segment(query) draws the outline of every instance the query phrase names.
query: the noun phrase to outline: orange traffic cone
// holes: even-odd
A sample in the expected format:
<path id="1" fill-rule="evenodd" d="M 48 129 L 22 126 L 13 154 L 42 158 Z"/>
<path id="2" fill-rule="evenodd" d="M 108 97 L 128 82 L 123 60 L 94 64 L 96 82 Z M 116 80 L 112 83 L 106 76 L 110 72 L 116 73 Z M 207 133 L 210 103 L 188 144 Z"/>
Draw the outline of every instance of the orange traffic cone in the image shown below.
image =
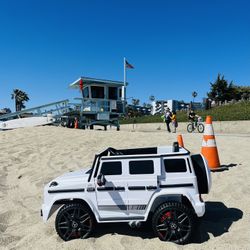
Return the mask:
<path id="1" fill-rule="evenodd" d="M 78 127 L 78 121 L 76 117 L 74 123 L 74 128 L 77 129 Z"/>
<path id="2" fill-rule="evenodd" d="M 184 147 L 184 145 L 182 135 L 178 135 L 177 138 L 178 143 L 180 147 Z"/>
<path id="3" fill-rule="evenodd" d="M 220 163 L 217 148 L 215 139 L 214 132 L 212 124 L 212 118 L 211 116 L 207 116 L 206 119 L 205 128 L 203 137 L 201 153 L 206 159 L 208 163 L 210 170 L 219 170 L 220 168 Z"/>

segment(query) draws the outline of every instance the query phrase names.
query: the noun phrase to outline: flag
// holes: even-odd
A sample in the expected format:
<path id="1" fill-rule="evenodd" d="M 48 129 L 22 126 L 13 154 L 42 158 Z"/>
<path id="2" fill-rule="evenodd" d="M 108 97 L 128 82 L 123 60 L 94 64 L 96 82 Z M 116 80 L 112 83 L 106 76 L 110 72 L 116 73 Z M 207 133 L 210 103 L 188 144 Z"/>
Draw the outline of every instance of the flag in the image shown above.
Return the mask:
<path id="1" fill-rule="evenodd" d="M 134 69 L 134 66 L 133 66 L 127 62 L 127 59 L 125 62 L 125 67 L 130 69 Z"/>
<path id="2" fill-rule="evenodd" d="M 82 92 L 83 88 L 83 81 L 84 80 L 80 79 L 79 86 L 79 87 Z"/>

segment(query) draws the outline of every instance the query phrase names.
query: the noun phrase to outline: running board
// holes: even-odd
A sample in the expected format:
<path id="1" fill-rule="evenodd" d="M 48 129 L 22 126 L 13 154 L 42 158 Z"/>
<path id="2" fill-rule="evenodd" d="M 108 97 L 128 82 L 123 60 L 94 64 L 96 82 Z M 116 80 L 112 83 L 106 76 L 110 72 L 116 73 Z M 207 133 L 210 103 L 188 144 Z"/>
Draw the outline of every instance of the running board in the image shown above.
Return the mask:
<path id="1" fill-rule="evenodd" d="M 142 221 L 146 218 L 143 216 L 139 216 L 135 217 L 126 217 L 128 218 L 120 217 L 104 218 L 99 218 L 99 221 L 105 222 L 104 221 L 110 222 L 114 221 L 114 222 L 118 221 L 122 221 L 127 222 L 127 221 L 140 220 Z"/>

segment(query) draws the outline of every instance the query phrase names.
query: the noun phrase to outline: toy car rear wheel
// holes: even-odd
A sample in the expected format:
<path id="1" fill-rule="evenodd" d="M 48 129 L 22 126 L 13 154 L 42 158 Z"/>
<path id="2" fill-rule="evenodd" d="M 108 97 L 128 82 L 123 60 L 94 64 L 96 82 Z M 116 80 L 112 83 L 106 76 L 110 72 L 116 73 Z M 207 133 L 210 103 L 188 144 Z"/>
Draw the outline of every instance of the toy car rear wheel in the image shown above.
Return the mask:
<path id="1" fill-rule="evenodd" d="M 187 126 L 187 131 L 190 133 L 192 133 L 194 129 L 192 122 L 191 124 L 190 122 Z"/>
<path id="2" fill-rule="evenodd" d="M 94 218 L 92 214 L 87 207 L 81 204 L 77 203 L 73 203 L 71 204 L 67 204 L 62 207 L 59 211 L 56 218 L 55 224 L 56 230 L 58 234 L 64 241 L 68 241 L 73 239 L 77 239 L 79 238 L 84 239 L 86 238 L 92 233 L 94 225 Z"/>
<path id="3" fill-rule="evenodd" d="M 189 242 L 191 238 L 193 233 L 194 223 L 194 216 L 192 210 L 180 203 L 176 202 L 169 202 L 163 204 L 157 209 L 152 218 L 152 226 L 155 233 L 161 241 L 170 241 L 179 244 L 185 244 Z"/>

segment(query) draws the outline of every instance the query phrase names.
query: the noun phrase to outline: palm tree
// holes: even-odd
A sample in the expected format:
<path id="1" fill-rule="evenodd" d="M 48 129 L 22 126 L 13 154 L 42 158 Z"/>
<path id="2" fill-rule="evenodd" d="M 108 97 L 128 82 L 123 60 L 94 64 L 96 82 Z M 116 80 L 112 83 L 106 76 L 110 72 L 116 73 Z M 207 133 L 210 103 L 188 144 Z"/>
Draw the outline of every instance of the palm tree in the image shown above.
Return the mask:
<path id="1" fill-rule="evenodd" d="M 138 99 L 133 98 L 132 100 L 132 104 L 135 106 L 138 106 L 140 102 L 140 100 Z"/>
<path id="2" fill-rule="evenodd" d="M 19 89 L 14 89 L 12 94 L 11 95 L 11 99 L 14 99 L 15 101 L 15 107 L 16 111 L 21 111 L 21 109 L 25 108 L 24 102 L 30 101 L 29 100 L 28 94 L 23 91 Z"/>
<path id="3" fill-rule="evenodd" d="M 193 103 L 195 98 L 198 94 L 198 93 L 194 91 L 192 93 L 193 99 Z"/>

